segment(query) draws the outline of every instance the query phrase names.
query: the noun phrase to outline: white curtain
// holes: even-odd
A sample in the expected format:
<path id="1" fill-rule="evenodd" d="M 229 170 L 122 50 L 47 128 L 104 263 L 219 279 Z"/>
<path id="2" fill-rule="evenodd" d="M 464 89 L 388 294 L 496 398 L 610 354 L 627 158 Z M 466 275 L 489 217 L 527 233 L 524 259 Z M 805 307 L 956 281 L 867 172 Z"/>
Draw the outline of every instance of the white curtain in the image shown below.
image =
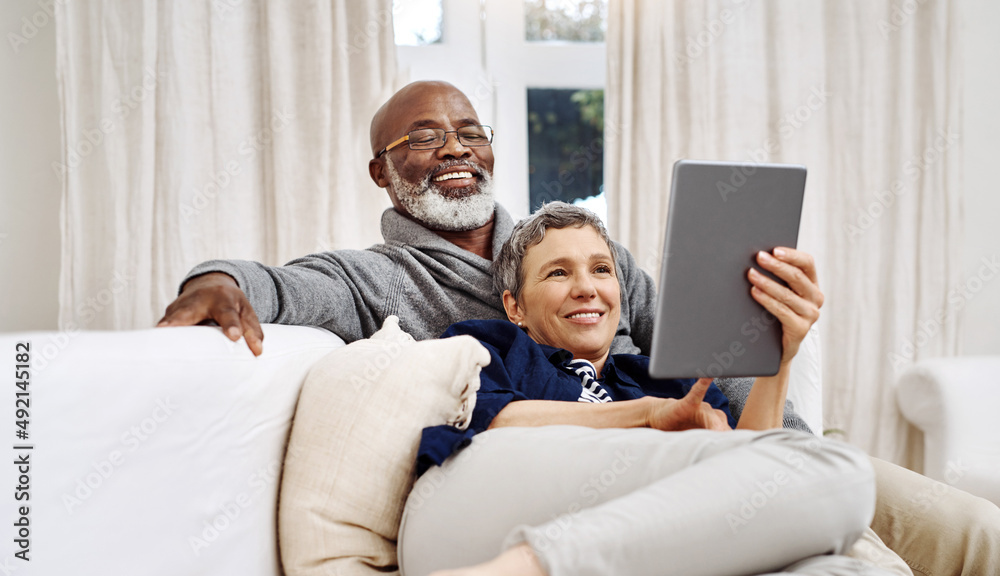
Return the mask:
<path id="1" fill-rule="evenodd" d="M 897 412 L 893 384 L 900 370 L 917 358 L 959 353 L 959 315 L 964 299 L 954 290 L 961 282 L 961 143 L 958 3 L 939 0 L 920 2 L 873 1 L 623 0 L 609 3 L 606 178 L 610 227 L 654 276 L 659 263 L 672 164 L 681 158 L 802 163 L 809 169 L 799 246 L 815 255 L 826 300 L 820 324 L 823 339 L 825 427 L 843 430 L 848 439 L 876 456 L 911 465 L 915 436 Z"/>
<path id="2" fill-rule="evenodd" d="M 393 92 L 396 71 L 390 0 L 306 0 L 288 3 L 261 0 L 57 2 L 57 66 L 62 105 L 63 158 L 52 167 L 63 178 L 60 324 L 64 330 L 150 328 L 175 296 L 178 283 L 194 264 L 212 258 L 242 258 L 277 264 L 318 250 L 367 246 L 380 240 L 379 215 L 390 202 L 368 177 L 368 124 L 376 108 Z"/>

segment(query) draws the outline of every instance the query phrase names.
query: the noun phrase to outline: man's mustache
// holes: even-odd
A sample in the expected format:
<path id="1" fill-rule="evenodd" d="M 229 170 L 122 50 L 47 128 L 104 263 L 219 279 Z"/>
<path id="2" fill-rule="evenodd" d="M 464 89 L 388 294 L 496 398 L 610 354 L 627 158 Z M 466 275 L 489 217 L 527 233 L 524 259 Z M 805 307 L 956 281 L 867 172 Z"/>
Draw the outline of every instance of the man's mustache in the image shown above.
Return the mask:
<path id="1" fill-rule="evenodd" d="M 426 177 L 427 182 L 429 182 L 443 171 L 459 166 L 466 167 L 477 176 L 483 176 L 483 170 L 480 165 L 474 162 L 466 160 L 446 160 L 433 169 Z"/>

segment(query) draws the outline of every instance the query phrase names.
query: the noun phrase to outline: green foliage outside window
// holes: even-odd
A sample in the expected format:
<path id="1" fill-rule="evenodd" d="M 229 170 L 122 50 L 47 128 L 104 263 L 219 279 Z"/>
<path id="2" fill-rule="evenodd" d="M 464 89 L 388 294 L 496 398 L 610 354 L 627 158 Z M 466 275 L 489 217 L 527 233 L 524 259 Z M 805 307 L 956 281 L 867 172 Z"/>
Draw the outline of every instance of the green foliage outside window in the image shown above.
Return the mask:
<path id="1" fill-rule="evenodd" d="M 532 211 L 546 202 L 557 200 L 569 202 L 601 194 L 603 186 L 603 90 L 528 89 L 529 202 Z"/>

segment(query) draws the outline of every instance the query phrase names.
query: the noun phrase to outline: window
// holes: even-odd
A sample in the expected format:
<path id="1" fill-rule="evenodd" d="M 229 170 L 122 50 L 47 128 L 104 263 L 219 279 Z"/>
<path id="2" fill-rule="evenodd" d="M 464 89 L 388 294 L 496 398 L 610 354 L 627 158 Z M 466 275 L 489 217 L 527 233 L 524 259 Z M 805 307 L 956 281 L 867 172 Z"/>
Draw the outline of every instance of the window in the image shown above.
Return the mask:
<path id="1" fill-rule="evenodd" d="M 542 159 L 530 157 L 529 149 L 529 93 L 541 96 L 545 93 L 586 100 L 571 103 L 576 114 L 602 112 L 606 59 L 604 41 L 607 0 L 441 0 L 442 11 L 440 42 L 421 46 L 397 45 L 397 58 L 402 77 L 409 80 L 436 79 L 452 82 L 469 96 L 483 123 L 493 126 L 497 133 L 493 146 L 498 200 L 517 218 L 527 215 L 535 200 L 530 191 L 534 180 L 539 185 L 552 179 L 533 180 L 529 166 L 534 166 L 535 173 L 551 174 L 551 167 L 542 167 Z M 587 170 L 575 171 L 583 162 L 578 154 L 604 144 L 602 138 L 581 134 L 567 135 L 566 152 L 551 158 L 565 169 L 570 168 L 573 182 L 563 188 L 571 188 L 578 198 L 585 198 L 600 189 L 601 160 L 592 151 Z M 602 215 L 605 210 L 598 205 L 595 211 Z"/>
<path id="2" fill-rule="evenodd" d="M 607 0 L 525 0 L 525 39 L 532 41 L 604 42 L 607 17 Z"/>
<path id="3" fill-rule="evenodd" d="M 395 45 L 400 46 L 423 46 L 440 42 L 442 35 L 442 0 L 393 0 L 393 14 Z"/>
<path id="4" fill-rule="evenodd" d="M 527 92 L 528 127 L 529 185 L 530 210 L 535 210 L 545 202 L 559 200 L 571 203 L 601 194 L 603 187 L 603 90 L 586 90 L 529 88 Z"/>

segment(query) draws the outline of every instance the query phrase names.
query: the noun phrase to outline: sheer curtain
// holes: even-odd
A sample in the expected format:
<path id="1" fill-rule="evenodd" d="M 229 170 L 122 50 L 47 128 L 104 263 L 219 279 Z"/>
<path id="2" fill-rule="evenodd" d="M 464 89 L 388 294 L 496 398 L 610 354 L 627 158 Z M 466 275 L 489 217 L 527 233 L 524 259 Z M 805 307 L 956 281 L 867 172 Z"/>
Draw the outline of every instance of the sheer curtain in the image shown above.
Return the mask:
<path id="1" fill-rule="evenodd" d="M 900 370 L 920 357 L 957 354 L 959 346 L 960 278 L 961 204 L 960 69 L 957 3 L 931 0 L 920 3 L 880 1 L 820 2 L 816 1 L 624 0 L 609 4 L 606 175 L 611 233 L 624 242 L 651 273 L 658 268 L 672 164 L 680 158 L 802 163 L 809 169 L 799 246 L 817 257 L 821 285 L 827 297 L 820 325 L 823 340 L 825 424 L 876 456 L 909 465 L 915 436 L 897 412 L 893 384 Z"/>
<path id="2" fill-rule="evenodd" d="M 62 105 L 63 158 L 52 167 L 63 180 L 60 322 L 63 329 L 150 328 L 176 294 L 177 283 L 194 264 L 210 258 L 245 258 L 276 264 L 322 249 L 367 246 L 380 240 L 379 215 L 390 202 L 368 177 L 368 123 L 375 110 L 395 89 L 395 48 L 393 40 L 391 0 L 319 0 L 285 3 L 245 0 L 190 1 L 57 2 L 57 66 Z"/>

